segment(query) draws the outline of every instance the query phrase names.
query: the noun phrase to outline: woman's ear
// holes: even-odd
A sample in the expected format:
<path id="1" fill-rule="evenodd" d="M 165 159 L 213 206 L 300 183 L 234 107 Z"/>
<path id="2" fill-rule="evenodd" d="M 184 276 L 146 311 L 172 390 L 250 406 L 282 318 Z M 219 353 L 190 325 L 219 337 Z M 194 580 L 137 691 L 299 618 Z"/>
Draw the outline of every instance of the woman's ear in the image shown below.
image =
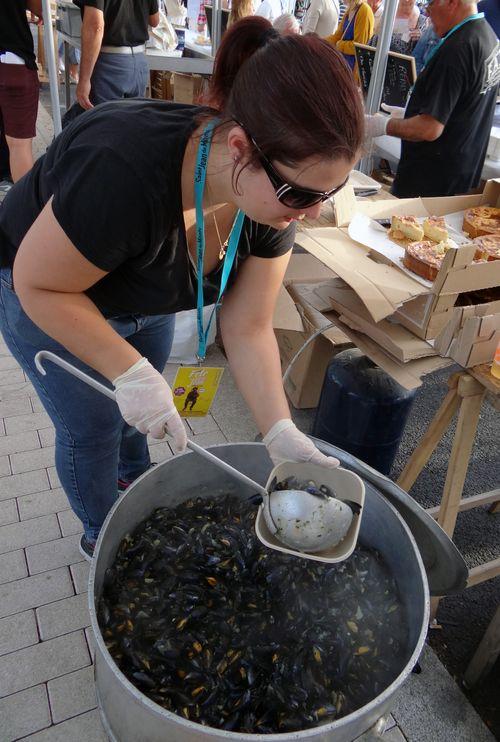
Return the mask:
<path id="1" fill-rule="evenodd" d="M 230 159 L 236 163 L 245 163 L 251 158 L 251 147 L 248 138 L 241 126 L 235 126 L 230 129 L 227 138 L 227 143 Z"/>

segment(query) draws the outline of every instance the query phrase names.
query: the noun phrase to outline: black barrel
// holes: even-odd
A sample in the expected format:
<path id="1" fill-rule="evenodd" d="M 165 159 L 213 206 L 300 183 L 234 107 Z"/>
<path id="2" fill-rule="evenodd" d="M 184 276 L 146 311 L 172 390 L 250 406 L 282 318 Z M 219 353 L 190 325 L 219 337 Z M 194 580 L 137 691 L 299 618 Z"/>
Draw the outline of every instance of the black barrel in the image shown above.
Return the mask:
<path id="1" fill-rule="evenodd" d="M 313 435 L 347 451 L 383 474 L 389 475 L 415 394 L 404 388 L 357 349 L 350 349 L 337 354 L 327 368 L 314 424 Z"/>

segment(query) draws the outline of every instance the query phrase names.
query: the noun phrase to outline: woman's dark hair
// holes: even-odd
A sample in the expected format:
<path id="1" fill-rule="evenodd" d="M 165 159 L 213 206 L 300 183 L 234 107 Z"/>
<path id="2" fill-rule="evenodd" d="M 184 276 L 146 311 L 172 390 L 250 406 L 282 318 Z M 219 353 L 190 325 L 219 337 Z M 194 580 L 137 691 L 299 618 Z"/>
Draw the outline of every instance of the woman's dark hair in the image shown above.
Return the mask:
<path id="1" fill-rule="evenodd" d="M 218 111 L 222 122 L 239 121 L 255 140 L 267 157 L 289 166 L 294 166 L 309 157 L 316 156 L 332 159 L 354 160 L 362 144 L 364 128 L 362 103 L 351 71 L 341 55 L 331 45 L 314 34 L 280 36 L 268 21 L 260 17 L 248 17 L 234 24 L 225 34 L 216 56 L 208 103 Z M 255 151 L 254 163 L 259 162 Z"/>

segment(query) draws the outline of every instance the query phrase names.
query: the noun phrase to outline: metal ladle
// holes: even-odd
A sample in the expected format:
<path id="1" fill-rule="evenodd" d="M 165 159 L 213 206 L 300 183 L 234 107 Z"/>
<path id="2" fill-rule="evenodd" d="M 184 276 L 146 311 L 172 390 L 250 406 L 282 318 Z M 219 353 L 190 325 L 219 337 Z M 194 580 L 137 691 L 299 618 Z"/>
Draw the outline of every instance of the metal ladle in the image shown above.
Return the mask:
<path id="1" fill-rule="evenodd" d="M 280 540 L 280 533 L 286 536 L 286 544 L 300 552 L 325 550 L 338 542 L 338 530 L 339 508 L 346 507 L 341 501 L 325 495 L 320 497 L 303 490 L 282 490 L 270 492 L 261 485 L 194 442 L 188 439 L 187 447 L 243 483 L 257 491 L 263 497 L 264 509 L 264 518 L 270 531 Z M 113 391 L 50 351 L 41 350 L 35 355 L 35 362 L 37 369 L 43 376 L 47 374 L 41 362 L 46 359 L 51 361 L 99 392 L 116 402 L 116 397 Z"/>

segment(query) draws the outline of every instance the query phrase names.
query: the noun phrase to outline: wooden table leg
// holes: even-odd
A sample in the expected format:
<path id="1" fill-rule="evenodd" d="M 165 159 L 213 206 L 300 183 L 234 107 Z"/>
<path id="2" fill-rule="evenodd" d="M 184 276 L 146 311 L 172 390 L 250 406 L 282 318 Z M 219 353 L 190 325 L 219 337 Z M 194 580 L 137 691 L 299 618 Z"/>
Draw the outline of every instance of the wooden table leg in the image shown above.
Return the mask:
<path id="1" fill-rule="evenodd" d="M 460 403 L 460 399 L 456 390 L 461 374 L 453 374 L 448 381 L 450 389 L 420 443 L 413 453 L 399 477 L 397 483 L 405 492 L 409 491 L 440 441 L 449 425 Z"/>
<path id="2" fill-rule="evenodd" d="M 457 393 L 461 401 L 459 415 L 451 453 L 449 461 L 443 495 L 437 520 L 445 532 L 452 538 L 455 526 L 465 479 L 478 422 L 482 402 L 485 392 L 484 387 L 472 377 L 465 374 L 459 378 Z M 431 621 L 435 618 L 439 601 L 438 597 L 431 600 Z"/>
<path id="3" fill-rule="evenodd" d="M 479 682 L 489 671 L 492 668 L 500 654 L 500 606 L 499 606 L 465 672 L 464 677 L 464 682 L 467 688 L 471 688 Z"/>

